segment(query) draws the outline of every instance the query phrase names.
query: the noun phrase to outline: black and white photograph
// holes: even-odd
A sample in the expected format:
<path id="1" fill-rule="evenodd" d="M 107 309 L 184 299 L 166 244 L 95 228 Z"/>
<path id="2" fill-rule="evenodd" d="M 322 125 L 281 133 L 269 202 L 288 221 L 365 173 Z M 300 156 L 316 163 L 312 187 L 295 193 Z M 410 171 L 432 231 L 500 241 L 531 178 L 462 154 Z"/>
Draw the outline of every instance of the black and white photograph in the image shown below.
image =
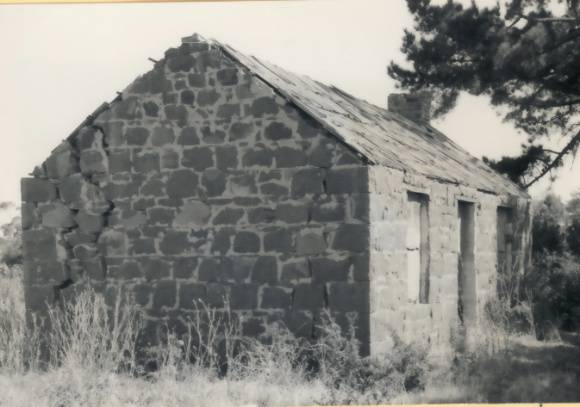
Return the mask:
<path id="1" fill-rule="evenodd" d="M 580 2 L 576 0 L 371 0 L 193 1 L 68 4 L 0 4 L 0 407 L 169 406 L 255 407 L 491 403 L 580 403 Z"/>

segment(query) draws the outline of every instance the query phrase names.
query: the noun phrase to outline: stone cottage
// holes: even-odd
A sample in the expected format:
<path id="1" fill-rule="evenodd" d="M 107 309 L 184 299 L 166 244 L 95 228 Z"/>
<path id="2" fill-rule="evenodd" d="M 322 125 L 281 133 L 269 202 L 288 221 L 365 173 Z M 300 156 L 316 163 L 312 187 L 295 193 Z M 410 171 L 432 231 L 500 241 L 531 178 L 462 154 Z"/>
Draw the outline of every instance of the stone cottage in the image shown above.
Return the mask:
<path id="1" fill-rule="evenodd" d="M 49 303 L 66 300 L 77 287 L 88 284 L 108 296 L 120 285 L 144 312 L 150 337 L 164 324 L 180 329 L 192 313 L 197 299 L 219 309 L 228 297 L 231 311 L 239 317 L 243 334 L 267 339 L 273 323 L 281 320 L 298 336 L 311 337 L 323 309 L 330 311 L 341 325 L 354 316 L 363 354 L 389 351 L 393 332 L 405 340 L 425 341 L 434 349 L 445 349 L 455 333 L 477 328 L 487 300 L 495 296 L 502 273 L 519 272 L 525 267 L 529 245 L 529 197 L 524 191 L 483 164 L 429 125 L 429 98 L 426 94 L 390 96 L 388 111 L 321 83 L 242 54 L 226 45 L 194 35 L 183 39 L 180 47 L 169 49 L 152 70 L 134 81 L 110 103 L 103 104 L 74 130 L 29 177 L 22 180 L 22 215 L 27 310 L 43 316 Z"/>

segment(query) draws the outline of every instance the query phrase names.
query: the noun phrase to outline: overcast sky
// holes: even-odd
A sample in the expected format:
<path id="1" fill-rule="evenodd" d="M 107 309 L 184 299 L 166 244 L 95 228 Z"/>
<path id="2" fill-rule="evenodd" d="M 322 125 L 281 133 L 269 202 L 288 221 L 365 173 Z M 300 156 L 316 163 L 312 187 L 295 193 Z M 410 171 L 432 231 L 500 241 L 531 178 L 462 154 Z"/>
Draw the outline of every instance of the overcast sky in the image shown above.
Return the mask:
<path id="1" fill-rule="evenodd" d="M 342 88 L 348 92 L 385 107 L 387 94 L 394 90 L 394 82 L 386 75 L 386 67 L 392 59 L 401 61 L 400 45 L 403 28 L 412 23 L 403 0 L 339 0 L 321 1 L 206 3 L 64 5 L 0 5 L 0 106 L 1 142 L 0 201 L 19 201 L 19 179 L 27 174 L 90 113 L 104 101 L 109 101 L 135 78 L 153 67 L 148 57 L 159 59 L 167 48 L 179 45 L 181 37 L 197 32 L 208 38 L 213 38 L 290 70 Z M 434 125 L 477 157 L 484 155 L 496 158 L 504 154 L 516 154 L 525 137 L 516 133 L 512 126 L 504 124 L 484 99 L 464 96 L 454 111 Z M 568 162 L 551 188 L 565 198 L 580 187 L 580 165 Z M 537 195 L 549 185 L 545 181 L 540 187 L 531 192 Z"/>

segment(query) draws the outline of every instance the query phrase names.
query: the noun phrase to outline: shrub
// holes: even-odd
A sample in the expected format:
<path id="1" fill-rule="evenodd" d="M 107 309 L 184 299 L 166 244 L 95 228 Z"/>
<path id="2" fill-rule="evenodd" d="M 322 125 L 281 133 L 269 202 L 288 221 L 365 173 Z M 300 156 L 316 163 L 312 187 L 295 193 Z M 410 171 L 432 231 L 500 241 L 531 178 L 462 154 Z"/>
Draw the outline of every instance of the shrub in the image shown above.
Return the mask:
<path id="1" fill-rule="evenodd" d="M 402 393 L 422 390 L 425 386 L 427 374 L 430 367 L 427 361 L 427 352 L 416 345 L 405 345 L 393 334 L 394 345 L 390 353 L 381 357 L 361 357 L 359 351 L 360 344 L 356 338 L 355 325 L 355 320 L 351 318 L 346 332 L 338 325 L 329 312 L 325 312 L 322 316 L 321 323 L 319 327 L 320 335 L 313 347 L 313 358 L 319 366 L 319 373 L 320 378 L 329 390 L 329 404 L 378 404 L 391 400 Z"/>

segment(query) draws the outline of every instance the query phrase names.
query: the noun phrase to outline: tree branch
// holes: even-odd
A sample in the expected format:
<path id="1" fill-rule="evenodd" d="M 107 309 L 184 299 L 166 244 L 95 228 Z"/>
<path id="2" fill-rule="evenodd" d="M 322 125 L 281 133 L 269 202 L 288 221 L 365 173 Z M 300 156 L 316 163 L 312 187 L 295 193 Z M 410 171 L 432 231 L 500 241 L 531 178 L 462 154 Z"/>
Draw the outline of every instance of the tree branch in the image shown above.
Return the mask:
<path id="1" fill-rule="evenodd" d="M 576 99 L 574 99 L 561 102 L 535 102 L 537 103 L 532 102 L 531 105 L 535 107 L 544 108 L 552 108 L 559 107 L 572 106 L 578 104 L 580 104 L 580 98 Z"/>
<path id="2" fill-rule="evenodd" d="M 572 17 L 543 17 L 539 18 L 527 16 L 525 15 L 519 14 L 515 16 L 518 18 L 522 18 L 529 21 L 540 22 L 559 22 L 576 23 L 580 23 L 580 18 Z"/>
<path id="3" fill-rule="evenodd" d="M 552 162 L 545 167 L 540 173 L 540 174 L 533 178 L 531 181 L 524 185 L 524 188 L 527 189 L 528 188 L 540 179 L 547 174 L 554 168 L 559 165 L 564 156 L 572 151 L 576 147 L 580 144 L 580 132 L 578 132 L 572 139 L 558 154 Z"/>

